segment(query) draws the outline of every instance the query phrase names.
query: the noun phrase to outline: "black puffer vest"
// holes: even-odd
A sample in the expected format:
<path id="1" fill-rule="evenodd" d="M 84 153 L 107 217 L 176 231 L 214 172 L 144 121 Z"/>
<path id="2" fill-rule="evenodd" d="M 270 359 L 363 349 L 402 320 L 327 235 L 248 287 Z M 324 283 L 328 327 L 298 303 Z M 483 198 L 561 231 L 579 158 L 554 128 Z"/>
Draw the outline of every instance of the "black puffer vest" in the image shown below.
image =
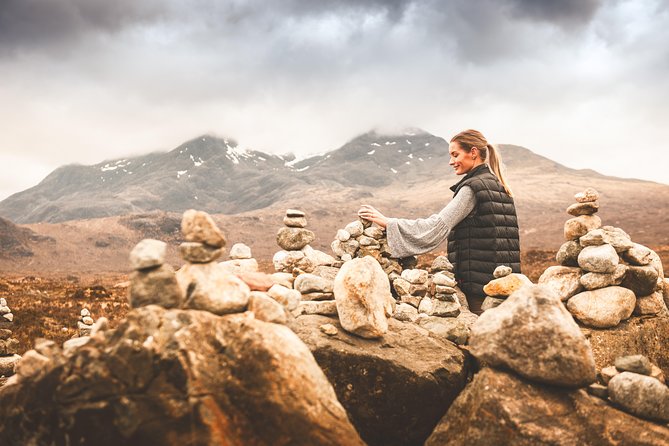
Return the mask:
<path id="1" fill-rule="evenodd" d="M 461 289 L 469 297 L 484 297 L 483 286 L 493 279 L 493 270 L 500 265 L 510 266 L 514 272 L 520 273 L 520 253 L 519 232 L 514 201 L 506 192 L 503 186 L 487 165 L 483 164 L 473 169 L 459 182 L 451 188 L 455 196 L 463 186 L 469 186 L 475 194 L 476 206 L 473 212 L 451 230 L 448 236 L 448 258 L 455 268 L 455 275 Z"/>

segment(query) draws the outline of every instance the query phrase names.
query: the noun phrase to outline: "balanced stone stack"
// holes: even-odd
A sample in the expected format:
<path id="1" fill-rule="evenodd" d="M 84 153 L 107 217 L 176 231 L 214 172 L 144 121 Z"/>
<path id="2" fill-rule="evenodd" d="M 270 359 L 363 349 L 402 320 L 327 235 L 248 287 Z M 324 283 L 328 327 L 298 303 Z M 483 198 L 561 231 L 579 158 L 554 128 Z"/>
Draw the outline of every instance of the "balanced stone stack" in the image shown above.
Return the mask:
<path id="1" fill-rule="evenodd" d="M 344 229 L 338 229 L 335 239 L 331 244 L 331 248 L 336 257 L 343 262 L 349 261 L 355 258 L 361 258 L 367 256 L 375 258 L 392 281 L 399 277 L 402 271 L 402 267 L 397 259 L 391 258 L 391 254 L 388 248 L 385 229 L 375 225 L 366 220 L 359 219 L 346 225 Z"/>
<path id="2" fill-rule="evenodd" d="M 333 290 L 334 282 L 332 279 L 314 274 L 304 273 L 297 276 L 294 281 L 293 288 L 301 293 L 301 300 L 294 315 L 307 314 L 337 315 L 337 309 Z"/>
<path id="3" fill-rule="evenodd" d="M 603 399 L 607 399 L 624 410 L 638 417 L 661 422 L 669 422 L 669 392 L 664 375 L 659 367 L 651 363 L 649 359 L 642 355 L 633 355 L 616 358 L 614 366 L 604 367 L 600 373 L 601 383 L 596 383 L 589 386 L 590 393 Z"/>
<path id="4" fill-rule="evenodd" d="M 5 298 L 0 298 L 0 327 L 8 323 L 13 323 L 14 316 L 9 307 Z"/>
<path id="5" fill-rule="evenodd" d="M 527 285 L 532 285 L 532 282 L 525 275 L 518 273 L 512 273 L 512 270 L 509 266 L 501 265 L 494 270 L 493 275 L 494 279 L 484 286 L 483 290 L 486 296 L 481 308 L 484 312 L 501 304 L 509 296 L 514 292 Z"/>
<path id="6" fill-rule="evenodd" d="M 254 272 L 258 271 L 258 262 L 252 255 L 251 248 L 243 243 L 237 243 L 231 247 L 229 254 L 229 260 L 219 263 L 225 268 L 231 272 L 235 273 L 241 271 Z"/>
<path id="7" fill-rule="evenodd" d="M 277 272 L 295 273 L 312 272 L 317 266 L 332 266 L 337 264 L 336 259 L 329 255 L 323 252 L 312 248 L 310 245 L 315 239 L 315 234 L 306 228 L 307 224 L 306 214 L 302 211 L 293 209 L 288 209 L 283 220 L 285 226 L 279 229 L 276 240 L 278 245 L 283 249 L 274 255 L 273 260 L 274 267 Z"/>
<path id="8" fill-rule="evenodd" d="M 12 331 L 8 329 L 4 329 L 0 328 L 0 377 L 8 377 L 14 374 L 17 363 L 20 361 L 21 357 L 18 353 L 19 343 L 17 339 L 11 337 Z"/>
<path id="9" fill-rule="evenodd" d="M 78 329 L 79 337 L 90 336 L 92 328 L 94 324 L 94 320 L 92 319 L 90 311 L 86 308 L 83 308 L 80 313 L 80 318 L 78 322 Z"/>
<path id="10" fill-rule="evenodd" d="M 130 277 L 129 300 L 131 308 L 154 304 L 167 308 L 176 308 L 181 306 L 183 299 L 183 295 L 179 287 L 174 270 L 171 265 L 165 263 L 166 246 L 165 242 L 152 239 L 144 239 L 136 245 L 130 254 L 130 262 L 133 272 Z"/>
<path id="11" fill-rule="evenodd" d="M 549 267 L 539 279 L 539 283 L 552 288 L 566 304 L 568 310 L 583 324 L 597 328 L 607 328 L 614 327 L 634 314 L 647 316 L 667 314 L 667 308 L 663 298 L 664 276 L 661 260 L 655 252 L 644 246 L 633 242 L 628 234 L 620 228 L 609 226 L 602 226 L 600 218 L 594 215 L 598 210 L 599 193 L 591 188 L 575 195 L 577 202 L 568 207 L 567 212 L 575 217 L 565 222 L 564 233 L 566 241 L 559 249 L 556 258 L 560 266 Z"/>
<path id="12" fill-rule="evenodd" d="M 251 291 L 245 282 L 219 263 L 215 262 L 221 255 L 226 243 L 225 237 L 210 215 L 202 211 L 188 210 L 183 215 L 181 227 L 182 233 L 186 241 L 180 245 L 180 252 L 186 263 L 175 275 L 181 292 L 184 297 L 182 308 L 202 310 L 220 315 L 246 311 Z"/>

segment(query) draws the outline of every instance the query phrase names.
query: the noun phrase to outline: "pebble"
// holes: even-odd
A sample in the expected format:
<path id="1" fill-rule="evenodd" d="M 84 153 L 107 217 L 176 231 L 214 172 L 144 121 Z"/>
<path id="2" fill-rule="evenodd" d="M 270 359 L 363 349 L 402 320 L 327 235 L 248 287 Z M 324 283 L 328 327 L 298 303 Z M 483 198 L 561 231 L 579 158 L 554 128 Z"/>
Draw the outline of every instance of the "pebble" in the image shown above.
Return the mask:
<path id="1" fill-rule="evenodd" d="M 325 334 L 329 336 L 334 336 L 338 334 L 338 329 L 332 324 L 324 324 L 320 326 L 320 330 Z"/>
<path id="2" fill-rule="evenodd" d="M 512 269 L 508 266 L 502 265 L 498 266 L 497 266 L 493 272 L 494 279 L 495 278 L 501 278 L 509 275 L 512 273 Z"/>
<path id="3" fill-rule="evenodd" d="M 348 232 L 350 235 L 350 237 L 358 237 L 362 235 L 364 230 L 363 223 L 359 220 L 352 222 L 345 226 L 344 230 Z"/>
<path id="4" fill-rule="evenodd" d="M 652 365 L 649 359 L 643 355 L 630 355 L 616 358 L 615 363 L 615 368 L 620 372 L 631 372 L 646 375 L 650 375 L 652 371 Z"/>
<path id="5" fill-rule="evenodd" d="M 591 215 L 598 212 L 599 206 L 598 201 L 592 202 L 577 203 L 570 205 L 567 209 L 567 213 L 574 216 Z"/>
<path id="6" fill-rule="evenodd" d="M 351 238 L 351 234 L 347 231 L 343 229 L 339 229 L 337 232 L 336 236 L 337 240 L 342 241 L 340 242 L 345 242 Z"/>
<path id="7" fill-rule="evenodd" d="M 305 217 L 306 215 L 303 211 L 295 209 L 288 209 L 285 214 L 285 216 L 290 217 Z"/>
<path id="8" fill-rule="evenodd" d="M 597 246 L 588 246 L 583 248 L 578 257 L 578 265 L 584 270 L 588 272 L 603 273 L 613 273 L 619 263 L 619 258 L 614 248 L 609 243 Z"/>

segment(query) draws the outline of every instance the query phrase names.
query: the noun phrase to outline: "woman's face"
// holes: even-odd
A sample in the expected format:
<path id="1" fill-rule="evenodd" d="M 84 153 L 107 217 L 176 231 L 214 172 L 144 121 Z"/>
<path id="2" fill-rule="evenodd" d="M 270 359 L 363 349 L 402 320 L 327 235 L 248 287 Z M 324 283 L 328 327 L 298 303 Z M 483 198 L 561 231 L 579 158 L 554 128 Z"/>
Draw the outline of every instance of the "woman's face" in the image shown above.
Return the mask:
<path id="1" fill-rule="evenodd" d="M 449 146 L 450 158 L 449 164 L 454 168 L 456 175 L 462 175 L 468 173 L 476 164 L 478 157 L 478 151 L 475 147 L 469 152 L 464 151 L 460 146 L 458 142 L 451 142 Z"/>

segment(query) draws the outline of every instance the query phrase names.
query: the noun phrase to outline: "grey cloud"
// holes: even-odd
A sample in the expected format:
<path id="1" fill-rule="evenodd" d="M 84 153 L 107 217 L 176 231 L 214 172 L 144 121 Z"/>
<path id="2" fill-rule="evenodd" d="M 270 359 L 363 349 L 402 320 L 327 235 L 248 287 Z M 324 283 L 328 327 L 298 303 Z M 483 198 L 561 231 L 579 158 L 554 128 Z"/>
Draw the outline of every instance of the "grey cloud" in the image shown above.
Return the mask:
<path id="1" fill-rule="evenodd" d="M 584 24 L 590 22 L 599 8 L 602 6 L 602 0 L 509 0 L 513 13 L 519 16 L 554 23 L 563 26 L 571 26 Z"/>

